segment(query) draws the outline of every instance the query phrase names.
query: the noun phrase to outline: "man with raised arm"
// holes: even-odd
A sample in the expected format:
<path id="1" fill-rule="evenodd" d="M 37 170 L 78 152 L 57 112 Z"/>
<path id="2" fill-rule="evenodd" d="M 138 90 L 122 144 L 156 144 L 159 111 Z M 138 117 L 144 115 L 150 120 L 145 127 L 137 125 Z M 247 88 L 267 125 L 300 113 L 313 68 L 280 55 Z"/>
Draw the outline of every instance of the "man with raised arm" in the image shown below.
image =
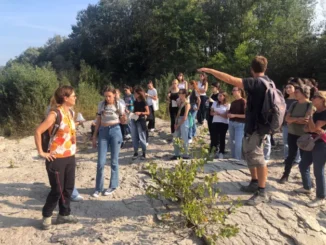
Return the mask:
<path id="1" fill-rule="evenodd" d="M 242 149 L 243 157 L 246 161 L 251 174 L 251 182 L 246 186 L 241 186 L 241 191 L 255 194 L 245 203 L 248 205 L 254 206 L 269 200 L 265 190 L 267 175 L 267 165 L 264 158 L 263 147 L 263 142 L 267 131 L 268 133 L 268 125 L 266 125 L 261 112 L 264 100 L 266 89 L 266 87 L 261 79 L 270 80 L 265 74 L 268 62 L 266 58 L 262 56 L 256 56 L 251 63 L 251 68 L 252 78 L 238 78 L 222 72 L 213 69 L 205 68 L 198 69 L 199 72 L 203 72 L 211 74 L 218 79 L 236 87 L 243 88 L 246 92 L 248 96 L 247 103 L 246 113 L 245 132 L 243 140 Z"/>

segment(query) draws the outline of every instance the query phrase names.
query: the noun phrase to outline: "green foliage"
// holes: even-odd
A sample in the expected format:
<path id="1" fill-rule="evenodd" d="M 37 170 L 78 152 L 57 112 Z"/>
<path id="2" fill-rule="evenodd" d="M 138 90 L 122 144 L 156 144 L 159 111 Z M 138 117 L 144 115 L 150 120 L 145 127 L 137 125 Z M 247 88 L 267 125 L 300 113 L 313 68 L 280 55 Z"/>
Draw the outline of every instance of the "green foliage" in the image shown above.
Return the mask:
<path id="1" fill-rule="evenodd" d="M 0 123 L 6 130 L 15 129 L 11 132 L 7 132 L 7 135 L 17 135 L 22 136 L 29 135 L 31 131 L 37 124 L 41 122 L 43 118 L 51 97 L 58 86 L 57 76 L 51 68 L 41 67 L 32 67 L 31 65 L 27 64 L 12 63 L 11 65 L 3 70 L 0 75 L 0 102 L 1 106 L 0 113 Z"/>
<path id="2" fill-rule="evenodd" d="M 98 104 L 103 98 L 98 92 L 95 88 L 94 85 L 86 83 L 87 82 L 83 82 L 79 84 L 79 85 L 76 92 L 77 92 L 77 97 L 76 104 L 75 108 L 76 112 L 81 112 L 86 120 L 95 120 Z"/>
<path id="3" fill-rule="evenodd" d="M 152 178 L 153 184 L 147 187 L 146 191 L 149 196 L 153 198 L 163 198 L 174 201 L 178 201 L 180 205 L 183 224 L 193 230 L 198 237 L 204 237 L 210 243 L 216 242 L 219 237 L 228 237 L 236 235 L 239 229 L 236 225 L 231 225 L 226 223 L 227 218 L 235 209 L 239 204 L 233 202 L 226 196 L 221 195 L 219 190 L 214 187 L 218 181 L 217 173 L 205 176 L 202 182 L 195 181 L 198 174 L 203 172 L 204 166 L 210 158 L 207 147 L 202 140 L 197 138 L 195 147 L 193 150 L 195 158 L 189 162 L 180 159 L 173 169 L 169 169 L 158 167 L 156 163 L 151 163 L 146 166 Z M 175 143 L 182 147 L 183 143 L 181 139 L 175 139 Z M 214 224 L 215 229 L 213 234 L 207 229 Z M 223 206 L 217 206 L 216 203 L 223 203 Z"/>

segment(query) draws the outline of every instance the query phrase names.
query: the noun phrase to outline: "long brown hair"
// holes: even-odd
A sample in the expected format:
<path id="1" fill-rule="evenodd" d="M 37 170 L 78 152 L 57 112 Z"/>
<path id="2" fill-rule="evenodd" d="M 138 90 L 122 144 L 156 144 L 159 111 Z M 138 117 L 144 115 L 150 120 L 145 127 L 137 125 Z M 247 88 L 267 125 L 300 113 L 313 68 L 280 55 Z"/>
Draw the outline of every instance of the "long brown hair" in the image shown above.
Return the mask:
<path id="1" fill-rule="evenodd" d="M 141 101 L 146 101 L 145 93 L 143 89 L 140 87 L 136 87 L 134 90 L 134 92 L 138 94 Z"/>
<path id="2" fill-rule="evenodd" d="M 182 81 L 179 81 L 179 83 L 182 82 L 184 82 L 184 74 L 180 72 L 179 74 L 178 72 L 177 78 L 177 80 L 179 76 L 182 75 Z"/>
<path id="3" fill-rule="evenodd" d="M 199 94 L 200 93 L 198 87 L 197 82 L 194 80 L 192 80 L 188 83 L 194 87 L 193 91 L 194 90 Z"/>
<path id="4" fill-rule="evenodd" d="M 223 95 L 224 97 L 224 99 L 222 103 L 224 105 L 228 103 L 228 94 L 225 92 L 220 92 L 219 95 Z M 219 99 L 218 102 L 220 103 Z"/>
<path id="5" fill-rule="evenodd" d="M 206 86 L 206 83 L 208 83 L 208 78 L 206 73 L 203 72 L 199 75 L 202 75 L 204 78 L 202 82 L 202 85 L 205 86 Z"/>

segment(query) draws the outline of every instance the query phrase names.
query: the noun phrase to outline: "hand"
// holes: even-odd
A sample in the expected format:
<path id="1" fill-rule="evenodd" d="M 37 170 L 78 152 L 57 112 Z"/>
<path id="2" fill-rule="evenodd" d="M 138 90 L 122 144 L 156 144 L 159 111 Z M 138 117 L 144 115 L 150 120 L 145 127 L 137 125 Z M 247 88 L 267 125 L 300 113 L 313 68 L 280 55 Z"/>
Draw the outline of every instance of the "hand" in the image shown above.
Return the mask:
<path id="1" fill-rule="evenodd" d="M 213 103 L 215 101 L 211 98 L 209 98 L 209 102 Z"/>
<path id="2" fill-rule="evenodd" d="M 325 134 L 325 131 L 321 129 L 319 129 L 315 132 L 319 135 Z"/>
<path id="3" fill-rule="evenodd" d="M 228 113 L 227 116 L 229 118 L 235 118 L 234 114 Z"/>
<path id="4" fill-rule="evenodd" d="M 52 153 L 47 153 L 43 152 L 39 154 L 40 156 L 44 158 L 48 161 L 50 162 L 55 160 L 56 158 L 53 151 Z"/>
<path id="5" fill-rule="evenodd" d="M 199 72 L 206 72 L 210 69 L 208 68 L 201 68 L 196 70 Z"/>
<path id="6" fill-rule="evenodd" d="M 180 125 L 175 124 L 174 129 L 177 130 L 179 126 Z"/>
<path id="7" fill-rule="evenodd" d="M 92 141 L 92 146 L 95 150 L 97 147 L 97 142 L 96 137 L 93 136 Z"/>
<path id="8" fill-rule="evenodd" d="M 145 93 L 145 96 L 149 96 L 148 93 Z"/>
<path id="9" fill-rule="evenodd" d="M 133 114 L 140 116 L 141 114 L 141 112 L 136 112 Z"/>
<path id="10" fill-rule="evenodd" d="M 199 109 L 197 106 L 194 110 L 194 111 L 198 111 Z"/>
<path id="11" fill-rule="evenodd" d="M 127 120 L 125 113 L 124 115 L 121 115 L 120 120 L 121 125 L 122 124 L 126 124 Z"/>

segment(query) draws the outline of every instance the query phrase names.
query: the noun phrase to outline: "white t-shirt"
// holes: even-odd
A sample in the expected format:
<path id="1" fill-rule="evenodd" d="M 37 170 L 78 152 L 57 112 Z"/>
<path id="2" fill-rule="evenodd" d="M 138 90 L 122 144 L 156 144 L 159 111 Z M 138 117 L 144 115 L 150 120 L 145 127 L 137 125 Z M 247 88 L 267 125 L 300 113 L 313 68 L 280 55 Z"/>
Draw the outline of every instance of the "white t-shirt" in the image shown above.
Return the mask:
<path id="1" fill-rule="evenodd" d="M 201 89 L 205 89 L 205 86 L 201 83 L 203 82 L 199 81 L 198 81 L 197 85 L 198 83 L 198 88 Z M 200 93 L 200 96 L 205 96 L 206 94 L 206 92 L 202 93 Z"/>
<path id="2" fill-rule="evenodd" d="M 230 109 L 230 104 L 222 105 L 218 104 L 215 100 L 211 108 L 216 112 L 223 114 L 227 113 Z M 216 122 L 228 124 L 229 123 L 229 119 L 227 118 L 223 118 L 223 117 L 218 115 L 214 115 L 213 118 L 213 123 L 218 123 Z"/>
<path id="3" fill-rule="evenodd" d="M 122 103 L 120 99 L 116 104 L 111 105 L 107 104 L 106 106 L 104 101 L 103 101 L 98 104 L 98 115 L 102 116 L 101 117 L 101 122 L 104 123 L 112 123 L 112 124 L 121 122 L 120 121 L 119 116 L 125 114 L 125 104 Z M 117 108 L 116 106 L 117 104 Z"/>
<path id="4" fill-rule="evenodd" d="M 182 83 L 179 83 L 178 86 L 179 89 L 186 89 L 186 82 Z"/>
<path id="5" fill-rule="evenodd" d="M 151 96 L 157 96 L 157 91 L 154 87 L 153 89 L 147 91 L 147 94 Z M 152 106 L 153 104 L 153 99 L 148 96 L 147 98 L 147 102 L 148 106 Z"/>

